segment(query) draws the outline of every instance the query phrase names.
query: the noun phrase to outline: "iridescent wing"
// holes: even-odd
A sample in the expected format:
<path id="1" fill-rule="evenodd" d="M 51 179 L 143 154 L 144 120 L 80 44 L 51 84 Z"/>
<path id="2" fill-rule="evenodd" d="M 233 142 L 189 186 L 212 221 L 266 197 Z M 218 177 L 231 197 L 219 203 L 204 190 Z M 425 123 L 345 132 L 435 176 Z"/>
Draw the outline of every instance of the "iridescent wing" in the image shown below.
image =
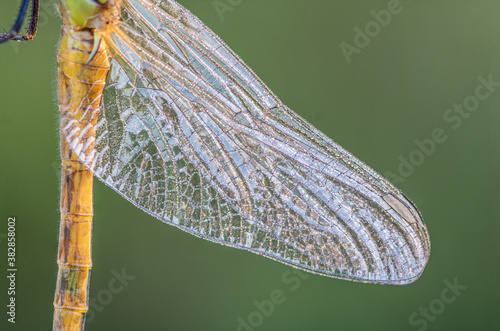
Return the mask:
<path id="1" fill-rule="evenodd" d="M 98 178 L 140 208 L 163 221 L 195 235 L 222 244 L 248 250 L 314 273 L 359 281 L 392 284 L 409 284 L 420 276 L 430 255 L 430 243 L 427 231 L 419 212 L 398 189 L 285 106 L 228 46 L 190 12 L 172 0 L 124 0 L 121 10 L 122 24 L 112 27 L 103 38 L 112 60 L 96 128 L 95 150 L 87 148 L 91 144 L 69 119 L 62 129 L 74 151 Z"/>

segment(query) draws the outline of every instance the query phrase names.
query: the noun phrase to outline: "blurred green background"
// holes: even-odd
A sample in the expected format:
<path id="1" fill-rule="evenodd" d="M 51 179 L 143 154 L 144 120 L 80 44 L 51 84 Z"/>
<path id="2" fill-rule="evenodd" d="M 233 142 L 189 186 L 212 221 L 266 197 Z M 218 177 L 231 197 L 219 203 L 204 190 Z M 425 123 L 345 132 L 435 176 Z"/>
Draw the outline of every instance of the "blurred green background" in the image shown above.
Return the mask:
<path id="1" fill-rule="evenodd" d="M 354 45 L 355 27 L 363 28 L 374 19 L 370 12 L 385 9 L 391 1 L 251 0 L 236 1 L 182 0 L 182 4 L 196 14 L 231 46 L 286 104 L 380 173 L 397 173 L 400 162 L 418 154 L 415 139 L 428 139 L 434 129 L 442 129 L 449 138 L 398 184 L 421 210 L 431 235 L 432 257 L 420 281 L 405 287 L 360 284 L 313 275 L 290 284 L 290 268 L 260 256 L 203 241 L 148 216 L 102 184 L 96 183 L 91 297 L 100 305 L 85 330 L 237 330 L 240 318 L 254 324 L 253 330 L 490 330 L 500 327 L 499 191 L 500 177 L 500 90 L 494 92 L 454 130 L 442 117 L 448 109 L 474 94 L 480 75 L 500 82 L 500 1 L 401 0 L 401 12 L 393 17 L 389 25 L 374 35 L 369 45 L 353 54 L 349 64 L 339 46 L 342 42 Z M 54 11 L 54 0 L 43 0 L 38 36 L 33 42 L 4 44 L 0 48 L 0 330 L 50 330 L 52 321 L 52 304 L 56 273 L 59 191 L 55 58 L 61 22 Z M 17 324 L 7 323 L 6 306 L 6 221 L 11 215 L 17 218 Z M 268 300 L 275 289 L 282 291 L 287 299 L 268 316 L 258 315 L 254 302 Z M 3 0 L 0 11 L 0 27 L 8 30 L 16 14 L 19 1 Z M 136 277 L 110 299 L 106 295 L 115 272 L 122 273 Z M 463 285 L 457 295 L 447 290 L 446 280 Z M 229 10 L 222 13 L 214 7 L 223 3 Z"/>

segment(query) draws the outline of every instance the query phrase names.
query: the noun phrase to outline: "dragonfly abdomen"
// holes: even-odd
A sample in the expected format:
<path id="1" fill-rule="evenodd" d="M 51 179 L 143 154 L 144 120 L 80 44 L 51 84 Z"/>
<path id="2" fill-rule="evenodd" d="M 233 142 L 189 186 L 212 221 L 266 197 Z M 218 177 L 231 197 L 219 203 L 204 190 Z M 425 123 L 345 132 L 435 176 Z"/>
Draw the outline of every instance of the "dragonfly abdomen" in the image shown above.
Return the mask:
<path id="1" fill-rule="evenodd" d="M 61 218 L 58 259 L 59 270 L 55 298 L 54 330 L 83 330 L 85 315 L 88 310 L 88 296 L 91 265 L 91 237 L 93 210 L 93 175 L 84 164 L 80 162 L 77 153 L 84 151 L 93 151 L 95 142 L 95 128 L 101 99 L 109 66 L 107 52 L 102 44 L 96 49 L 93 30 L 87 29 L 64 28 L 58 55 L 58 76 L 61 141 L 62 174 L 61 193 Z"/>

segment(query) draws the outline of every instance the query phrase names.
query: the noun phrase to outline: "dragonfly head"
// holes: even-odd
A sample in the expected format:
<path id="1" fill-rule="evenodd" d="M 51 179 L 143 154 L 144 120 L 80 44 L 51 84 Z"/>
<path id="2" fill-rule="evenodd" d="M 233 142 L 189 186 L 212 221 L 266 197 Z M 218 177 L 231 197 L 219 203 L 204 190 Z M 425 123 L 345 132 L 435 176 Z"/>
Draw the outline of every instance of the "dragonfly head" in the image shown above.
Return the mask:
<path id="1" fill-rule="evenodd" d="M 73 26 L 79 28 L 102 29 L 108 21 L 109 13 L 113 8 L 117 8 L 117 5 L 120 0 L 59 0 L 59 10 L 63 19 Z"/>

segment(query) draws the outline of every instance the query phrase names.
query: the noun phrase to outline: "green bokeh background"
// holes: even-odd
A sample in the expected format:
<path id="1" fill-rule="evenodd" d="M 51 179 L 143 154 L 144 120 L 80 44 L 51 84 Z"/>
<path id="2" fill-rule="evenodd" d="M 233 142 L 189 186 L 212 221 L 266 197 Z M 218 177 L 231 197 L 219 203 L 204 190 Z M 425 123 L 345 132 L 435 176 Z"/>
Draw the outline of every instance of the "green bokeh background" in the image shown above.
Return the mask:
<path id="1" fill-rule="evenodd" d="M 86 330 L 237 330 L 239 316 L 245 319 L 256 309 L 254 301 L 268 300 L 273 290 L 281 290 L 287 299 L 254 330 L 490 330 L 500 327 L 499 197 L 500 91 L 495 92 L 455 131 L 443 119 L 443 112 L 473 94 L 480 75 L 500 81 L 500 1 L 401 0 L 403 9 L 348 65 L 339 47 L 340 42 L 353 43 L 355 26 L 362 27 L 373 19 L 369 11 L 387 8 L 388 1 L 243 0 L 220 18 L 212 1 L 182 0 L 183 4 L 197 15 L 229 44 L 288 106 L 382 174 L 397 171 L 400 155 L 407 159 L 416 148 L 414 140 L 430 138 L 433 129 L 442 128 L 449 138 L 402 182 L 397 184 L 421 210 L 431 235 L 432 247 L 431 259 L 421 279 L 412 285 L 401 287 L 360 284 L 311 275 L 294 291 L 282 279 L 289 267 L 256 255 L 203 241 L 150 217 L 100 183 L 96 183 L 91 298 L 108 288 L 114 269 L 136 277 L 87 324 Z M 61 21 L 54 13 L 54 0 L 43 0 L 38 37 L 30 43 L 12 43 L 0 46 L 0 234 L 5 234 L 7 217 L 17 218 L 17 322 L 14 326 L 6 321 L 6 240 L 0 236 L 0 330 L 50 330 L 52 321 L 58 227 L 58 145 L 55 70 L 55 57 Z M 466 289 L 425 325 L 410 323 L 409 318 L 422 307 L 442 308 L 440 298 L 446 280 L 452 281 L 456 278 Z M 13 21 L 19 1 L 3 0 L 0 7 L 0 27 L 7 29 Z"/>

